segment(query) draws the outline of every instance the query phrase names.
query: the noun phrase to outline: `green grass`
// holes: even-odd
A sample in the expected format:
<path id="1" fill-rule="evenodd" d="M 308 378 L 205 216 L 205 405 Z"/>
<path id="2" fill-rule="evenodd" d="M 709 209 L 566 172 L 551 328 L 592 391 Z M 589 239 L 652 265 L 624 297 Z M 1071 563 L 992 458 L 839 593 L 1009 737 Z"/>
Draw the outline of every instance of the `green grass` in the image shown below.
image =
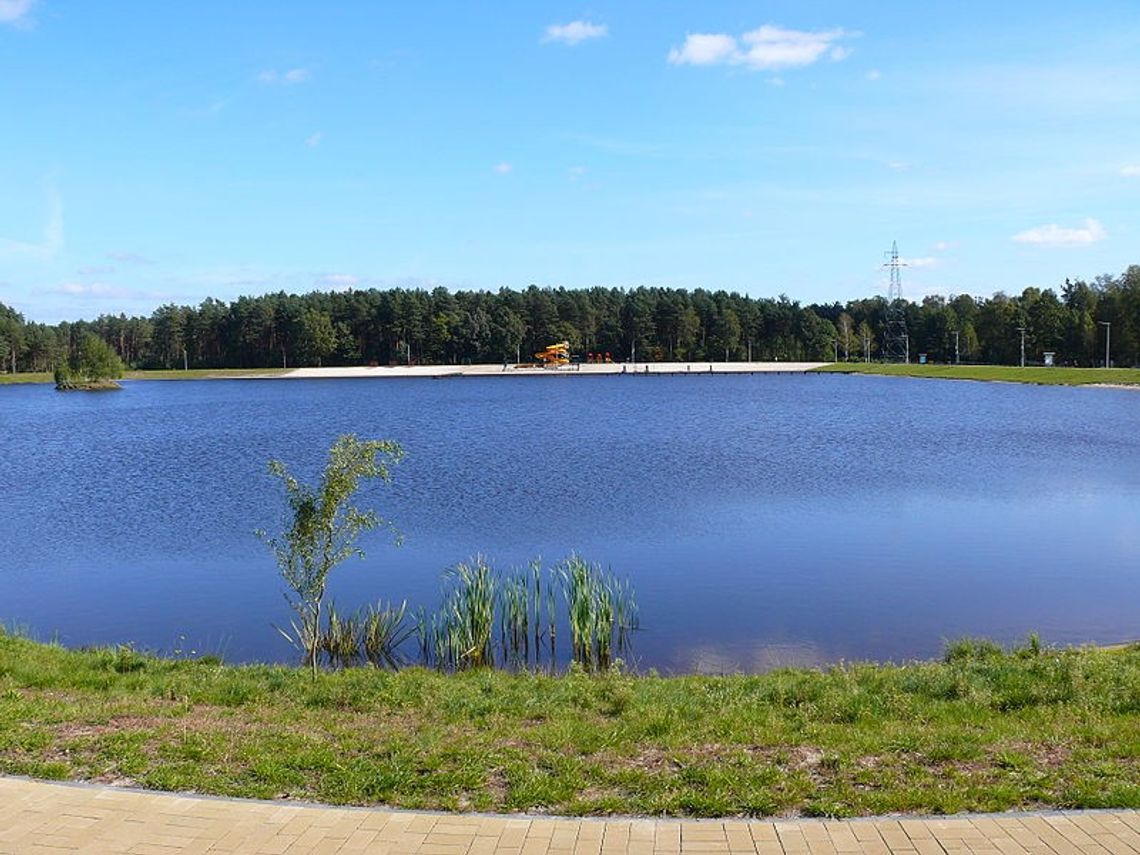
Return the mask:
<path id="1" fill-rule="evenodd" d="M 261 369 L 197 369 L 183 370 L 179 369 L 165 370 L 145 370 L 129 371 L 124 374 L 124 379 L 133 380 L 177 380 L 200 379 L 221 379 L 283 374 L 292 369 L 270 368 Z"/>
<path id="2" fill-rule="evenodd" d="M 291 369 L 271 368 L 262 369 L 204 369 L 176 370 L 132 370 L 124 373 L 124 380 L 183 380 L 241 378 L 245 377 L 282 374 Z M 14 374 L 0 374 L 0 385 L 34 383 L 54 383 L 54 378 L 51 372 L 26 372 Z"/>
<path id="3" fill-rule="evenodd" d="M 833 363 L 814 370 L 818 372 L 885 375 L 966 380 L 1012 382 L 1046 385 L 1140 384 L 1140 369 L 1111 369 L 1052 367 L 1053 368 L 982 365 L 977 366 L 930 364 Z"/>
<path id="4" fill-rule="evenodd" d="M 0 385 L 30 384 L 35 383 L 54 383 L 54 378 L 52 372 L 25 372 L 16 374 L 6 373 L 0 373 Z"/>
<path id="5" fill-rule="evenodd" d="M 132 783 L 138 786 L 239 796 L 455 810 L 546 811 L 569 814 L 766 815 L 791 812 L 835 816 L 905 812 L 994 811 L 1021 807 L 1140 807 L 1140 648 L 1055 650 L 1033 645 L 1012 653 L 974 642 L 952 646 L 945 661 L 901 666 L 846 665 L 825 671 L 787 670 L 760 676 L 674 677 L 572 674 L 562 677 L 474 669 L 450 676 L 419 669 L 395 673 L 362 668 L 311 676 L 303 669 L 150 658 L 127 648 L 81 652 L 0 635 L 0 772 L 49 778 Z"/>

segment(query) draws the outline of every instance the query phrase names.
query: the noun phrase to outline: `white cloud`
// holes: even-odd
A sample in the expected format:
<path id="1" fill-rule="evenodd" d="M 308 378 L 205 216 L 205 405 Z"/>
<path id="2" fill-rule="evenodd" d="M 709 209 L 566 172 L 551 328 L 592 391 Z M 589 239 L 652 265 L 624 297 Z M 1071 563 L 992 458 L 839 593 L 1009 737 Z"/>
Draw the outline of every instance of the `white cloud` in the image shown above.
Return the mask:
<path id="1" fill-rule="evenodd" d="M 311 78 L 311 71 L 303 67 L 298 67 L 281 72 L 271 69 L 260 71 L 256 79 L 261 83 L 267 85 L 279 84 L 286 85 L 293 85 L 305 82 Z"/>
<path id="2" fill-rule="evenodd" d="M 570 178 L 573 182 L 579 180 L 585 176 L 588 172 L 588 168 L 584 166 L 578 165 L 570 168 L 569 173 Z"/>
<path id="3" fill-rule="evenodd" d="M 18 25 L 27 23 L 35 0 L 0 0 L 0 23 Z"/>
<path id="4" fill-rule="evenodd" d="M 945 252 L 957 246 L 957 241 L 938 241 L 933 244 L 933 250 L 940 253 Z"/>
<path id="5" fill-rule="evenodd" d="M 577 20 L 566 24 L 552 24 L 546 28 L 542 42 L 557 42 L 572 46 L 576 45 L 584 41 L 608 36 L 608 26 L 596 24 L 587 21 Z"/>
<path id="6" fill-rule="evenodd" d="M 64 246 L 64 222 L 62 201 L 57 192 L 48 191 L 48 205 L 49 211 L 48 220 L 43 229 L 40 240 L 31 242 L 21 241 L 0 237 L 0 257 L 15 256 L 22 256 L 40 260 L 52 260 Z"/>
<path id="7" fill-rule="evenodd" d="M 735 62 L 739 61 L 740 52 L 735 37 L 723 34 L 687 34 L 684 45 L 679 49 L 673 47 L 668 56 L 668 61 L 673 64 L 708 65 Z"/>
<path id="8" fill-rule="evenodd" d="M 872 69 L 867 72 L 865 76 L 868 81 L 876 81 L 880 80 L 882 76 L 881 72 L 877 69 Z"/>
<path id="9" fill-rule="evenodd" d="M 1068 228 L 1053 224 L 1044 225 L 1021 232 L 1012 237 L 1012 241 L 1038 246 L 1063 247 L 1086 246 L 1100 241 L 1107 237 L 1107 233 L 1102 224 L 1095 219 L 1087 218 L 1082 227 Z"/>
<path id="10" fill-rule="evenodd" d="M 904 171 L 910 168 L 910 164 L 908 162 L 899 160 L 886 161 L 886 164 L 891 169 L 897 171 Z"/>
<path id="11" fill-rule="evenodd" d="M 940 259 L 933 257 L 920 257 L 916 258 L 900 258 L 900 261 L 910 268 L 926 268 L 935 267 L 940 264 Z"/>
<path id="12" fill-rule="evenodd" d="M 802 31 L 771 25 L 765 25 L 736 37 L 728 34 L 688 34 L 681 48 L 673 48 L 666 57 L 672 65 L 742 65 L 752 70 L 778 70 L 801 67 L 813 64 L 826 55 L 833 61 L 841 61 L 851 54 L 851 48 L 838 42 L 855 35 L 840 28 L 820 31 Z"/>
<path id="13" fill-rule="evenodd" d="M 77 275 L 85 276 L 98 275 L 106 275 L 115 272 L 116 268 L 109 266 L 88 266 L 80 268 L 76 271 Z"/>
<path id="14" fill-rule="evenodd" d="M 149 292 L 140 291 L 100 282 L 85 283 L 79 282 L 67 282 L 49 289 L 50 293 L 94 299 L 137 300 L 153 299 L 156 295 Z"/>
<path id="15" fill-rule="evenodd" d="M 505 175 L 511 173 L 513 168 L 511 164 L 506 162 L 500 162 L 493 167 L 494 172 L 501 175 Z"/>
<path id="16" fill-rule="evenodd" d="M 744 60 L 750 68 L 766 69 L 793 68 L 812 64 L 831 48 L 832 59 L 843 59 L 845 47 L 832 44 L 847 35 L 842 29 L 814 32 L 792 30 L 770 25 L 766 25 L 743 35 L 742 41 L 749 46 Z M 837 50 L 842 55 L 836 56 Z"/>
<path id="17" fill-rule="evenodd" d="M 316 131 L 305 139 L 305 145 L 311 148 L 317 147 L 323 141 L 323 133 L 320 131 Z"/>
<path id="18" fill-rule="evenodd" d="M 1131 177 L 1140 177 L 1140 164 L 1126 164 L 1121 168 L 1120 173 L 1122 176 Z"/>
<path id="19" fill-rule="evenodd" d="M 325 274 L 318 276 L 314 283 L 315 288 L 333 291 L 349 291 L 360 283 L 359 277 L 349 274 L 336 273 L 334 274 Z"/>

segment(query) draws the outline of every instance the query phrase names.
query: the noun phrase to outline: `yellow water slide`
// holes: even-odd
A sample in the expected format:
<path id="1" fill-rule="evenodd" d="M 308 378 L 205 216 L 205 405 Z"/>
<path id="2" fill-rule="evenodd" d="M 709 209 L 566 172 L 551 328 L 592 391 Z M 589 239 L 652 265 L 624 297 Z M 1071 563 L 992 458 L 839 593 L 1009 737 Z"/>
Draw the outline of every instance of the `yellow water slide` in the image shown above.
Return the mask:
<path id="1" fill-rule="evenodd" d="M 551 345 L 534 354 L 544 367 L 553 367 L 570 364 L 570 350 L 568 341 L 563 341 Z"/>

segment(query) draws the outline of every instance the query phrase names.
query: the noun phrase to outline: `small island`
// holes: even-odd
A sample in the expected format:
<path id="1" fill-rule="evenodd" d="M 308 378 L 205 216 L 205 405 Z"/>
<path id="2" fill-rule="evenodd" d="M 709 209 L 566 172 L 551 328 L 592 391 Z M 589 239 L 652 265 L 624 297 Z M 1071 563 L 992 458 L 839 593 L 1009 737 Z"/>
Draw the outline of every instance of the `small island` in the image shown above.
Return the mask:
<path id="1" fill-rule="evenodd" d="M 100 337 L 89 332 L 84 338 L 77 354 L 73 354 L 66 364 L 55 367 L 54 377 L 57 391 L 96 391 L 117 390 L 123 388 L 116 381 L 122 377 L 124 370 L 124 364 L 114 350 Z"/>

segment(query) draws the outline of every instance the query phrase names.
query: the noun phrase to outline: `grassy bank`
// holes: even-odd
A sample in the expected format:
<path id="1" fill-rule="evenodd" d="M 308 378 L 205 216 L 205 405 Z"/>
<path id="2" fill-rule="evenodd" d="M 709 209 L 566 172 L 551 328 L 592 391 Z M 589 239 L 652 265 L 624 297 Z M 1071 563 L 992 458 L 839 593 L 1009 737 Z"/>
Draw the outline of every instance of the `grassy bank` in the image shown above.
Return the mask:
<path id="1" fill-rule="evenodd" d="M 283 374 L 292 369 L 270 368 L 261 369 L 195 369 L 183 370 L 179 369 L 165 370 L 128 371 L 124 375 L 124 379 L 135 380 L 177 380 L 200 379 L 219 379 L 252 377 Z"/>
<path id="2" fill-rule="evenodd" d="M 25 372 L 16 374 L 4 373 L 0 373 L 0 385 L 32 384 L 43 383 L 54 383 L 54 375 L 50 372 Z"/>
<path id="3" fill-rule="evenodd" d="M 129 380 L 184 380 L 237 378 L 284 374 L 288 369 L 266 368 L 264 369 L 201 369 L 179 370 L 132 370 L 124 373 L 123 378 Z M 0 374 L 0 385 L 34 383 L 54 383 L 53 375 L 49 372 Z"/>
<path id="4" fill-rule="evenodd" d="M 727 677 L 540 676 L 476 670 L 452 676 L 416 669 L 395 674 L 360 668 L 311 678 L 303 669 L 151 659 L 129 650 L 76 652 L 7 635 L 0 637 L 0 772 L 50 778 L 132 783 L 144 787 L 255 797 L 466 810 L 705 815 L 800 813 L 838 815 L 1057 807 L 1140 806 L 1140 648 L 1000 651 L 984 645 L 959 645 L 944 662 L 892 667 L 865 666 Z"/>
<path id="5" fill-rule="evenodd" d="M 1073 386 L 1099 384 L 1140 385 L 1140 369 L 1102 369 L 1092 368 L 992 366 L 937 365 L 857 363 L 835 363 L 814 370 L 821 372 L 900 376 L 966 380 L 1012 382 L 1046 385 L 1068 385 Z"/>

